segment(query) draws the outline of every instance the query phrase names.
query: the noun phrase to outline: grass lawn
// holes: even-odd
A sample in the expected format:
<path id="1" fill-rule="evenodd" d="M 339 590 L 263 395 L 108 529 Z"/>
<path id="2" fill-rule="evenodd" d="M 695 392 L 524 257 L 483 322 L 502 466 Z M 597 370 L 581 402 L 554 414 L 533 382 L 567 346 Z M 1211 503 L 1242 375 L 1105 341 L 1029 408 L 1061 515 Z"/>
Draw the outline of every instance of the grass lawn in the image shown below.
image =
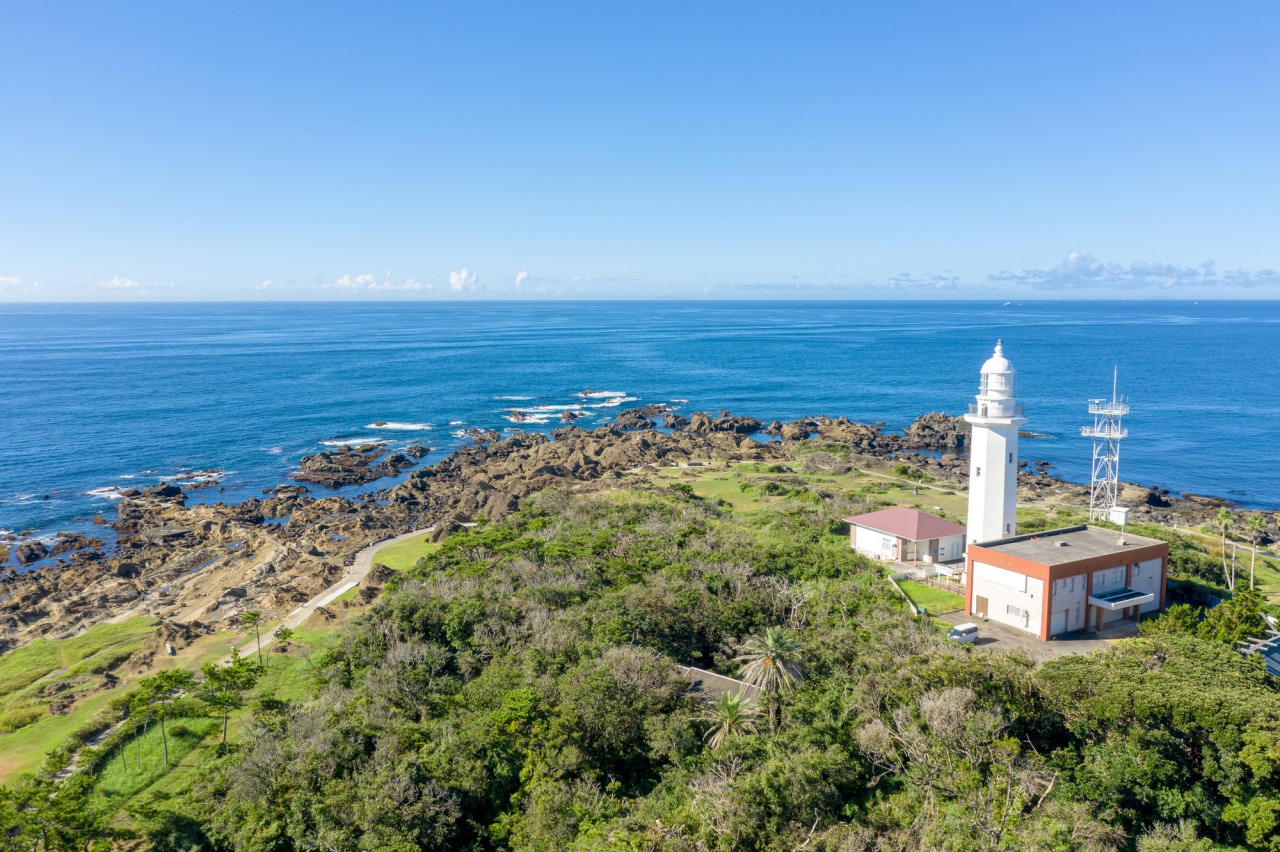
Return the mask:
<path id="1" fill-rule="evenodd" d="M 60 669 L 76 667 L 76 674 L 92 672 L 98 662 L 104 664 L 122 654 L 126 656 L 139 648 L 155 627 L 155 619 L 143 616 L 116 623 L 98 624 L 76 637 L 60 640 L 39 639 L 0 656 L 0 699 Z"/>
<path id="2" fill-rule="evenodd" d="M 916 606 L 925 608 L 930 615 L 942 614 L 963 609 L 965 602 L 963 596 L 949 591 L 909 580 L 902 580 L 897 583 Z"/>
<path id="3" fill-rule="evenodd" d="M 867 512 L 888 506 L 899 506 L 915 508 L 950 519 L 963 522 L 967 512 L 967 494 L 945 485 L 935 486 L 904 482 L 890 475 L 854 470 L 844 474 L 814 473 L 800 470 L 798 464 L 793 464 L 790 472 L 771 472 L 770 466 L 758 463 L 743 463 L 728 469 L 718 466 L 699 468 L 664 468 L 656 472 L 659 481 L 687 483 L 692 486 L 695 494 L 704 498 L 725 500 L 736 511 L 749 511 L 760 508 L 771 499 L 761 497 L 753 491 L 743 492 L 740 487 L 744 482 L 799 478 L 805 482 L 865 503 Z"/>
<path id="4" fill-rule="evenodd" d="M 46 756 L 70 734 L 91 719 L 113 699 L 126 691 L 124 687 L 94 694 L 65 715 L 47 716 L 39 721 L 11 733 L 0 734 L 0 784 L 7 783 L 9 779 L 19 774 L 36 770 L 42 764 Z"/>
<path id="5" fill-rule="evenodd" d="M 1256 560 L 1254 580 L 1256 590 L 1272 603 L 1280 604 L 1280 571 L 1275 560 L 1269 560 L 1260 553 Z M 1249 580 L 1249 564 L 1252 557 L 1251 551 L 1237 551 L 1237 578 L 1238 588 L 1247 587 Z"/>
<path id="6" fill-rule="evenodd" d="M 439 548 L 439 544 L 428 541 L 430 533 L 424 533 L 407 540 L 386 546 L 377 551 L 372 560 L 373 564 L 381 563 L 396 571 L 404 571 L 414 566 L 418 559 Z"/>
<path id="7" fill-rule="evenodd" d="M 170 766 L 165 766 L 162 735 L 158 725 L 153 725 L 140 737 L 124 741 L 99 770 L 94 792 L 98 795 L 122 799 L 130 799 L 175 769 L 209 735 L 220 738 L 222 720 L 208 717 L 185 717 L 166 720 Z M 141 764 L 139 767 L 139 747 L 141 752 Z"/>

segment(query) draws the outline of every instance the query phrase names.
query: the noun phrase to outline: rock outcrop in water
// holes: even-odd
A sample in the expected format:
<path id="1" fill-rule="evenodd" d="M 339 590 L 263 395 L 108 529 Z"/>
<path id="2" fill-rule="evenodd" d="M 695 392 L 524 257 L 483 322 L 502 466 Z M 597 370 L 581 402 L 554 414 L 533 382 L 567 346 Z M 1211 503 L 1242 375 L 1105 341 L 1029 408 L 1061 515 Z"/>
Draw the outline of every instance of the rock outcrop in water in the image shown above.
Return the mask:
<path id="1" fill-rule="evenodd" d="M 921 416 L 904 431 L 904 438 L 911 449 L 952 450 L 968 447 L 972 426 L 961 417 L 953 417 L 940 412 L 931 412 Z"/>
<path id="2" fill-rule="evenodd" d="M 344 445 L 333 451 L 325 451 L 302 457 L 299 464 L 299 470 L 290 477 L 298 481 L 313 483 L 329 488 L 366 484 L 388 476 L 393 476 L 416 465 L 419 459 L 427 454 L 428 449 L 412 445 L 403 452 L 387 455 L 387 448 L 381 444 L 365 444 L 357 446 Z"/>

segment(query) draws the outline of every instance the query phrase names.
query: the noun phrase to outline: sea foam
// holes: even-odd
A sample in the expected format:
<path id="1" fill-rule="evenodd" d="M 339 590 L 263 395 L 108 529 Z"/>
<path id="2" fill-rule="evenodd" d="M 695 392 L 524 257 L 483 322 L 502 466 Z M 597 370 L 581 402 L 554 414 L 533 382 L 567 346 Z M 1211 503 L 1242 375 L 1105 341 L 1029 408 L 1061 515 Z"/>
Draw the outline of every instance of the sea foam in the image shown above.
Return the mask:
<path id="1" fill-rule="evenodd" d="M 123 497 L 123 489 L 112 486 L 89 489 L 82 495 L 99 499 L 110 500 L 117 500 Z"/>

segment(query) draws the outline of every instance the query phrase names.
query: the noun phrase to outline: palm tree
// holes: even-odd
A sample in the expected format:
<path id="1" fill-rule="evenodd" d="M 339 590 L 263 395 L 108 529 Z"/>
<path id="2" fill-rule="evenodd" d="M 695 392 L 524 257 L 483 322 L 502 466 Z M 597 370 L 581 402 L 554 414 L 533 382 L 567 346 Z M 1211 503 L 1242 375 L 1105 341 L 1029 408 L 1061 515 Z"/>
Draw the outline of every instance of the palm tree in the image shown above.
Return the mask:
<path id="1" fill-rule="evenodd" d="M 1252 546 L 1252 552 L 1250 568 L 1250 590 L 1254 590 L 1254 571 L 1259 543 L 1267 530 L 1266 522 L 1261 514 L 1255 514 L 1248 517 L 1245 523 L 1245 530 L 1250 539 Z"/>
<path id="2" fill-rule="evenodd" d="M 722 693 L 718 701 L 710 707 L 703 718 L 713 723 L 712 727 L 704 734 L 704 739 L 709 739 L 709 744 L 713 751 L 733 736 L 758 733 L 753 721 L 759 716 L 759 709 L 753 702 L 744 698 L 742 693 Z"/>
<path id="3" fill-rule="evenodd" d="M 1226 547 L 1228 530 L 1235 520 L 1233 514 L 1229 509 L 1222 507 L 1217 512 L 1213 520 L 1214 524 L 1220 528 L 1222 539 L 1222 556 L 1224 572 L 1224 576 L 1228 590 L 1234 591 L 1234 573 L 1227 568 L 1227 551 Z"/>
<path id="4" fill-rule="evenodd" d="M 777 693 L 790 691 L 803 677 L 798 658 L 802 648 L 797 641 L 787 638 L 782 627 L 767 628 L 763 636 L 752 636 L 739 647 L 739 655 L 735 660 L 746 664 L 742 676 L 746 682 L 759 688 L 767 695 L 771 732 L 776 730 L 777 718 Z"/>

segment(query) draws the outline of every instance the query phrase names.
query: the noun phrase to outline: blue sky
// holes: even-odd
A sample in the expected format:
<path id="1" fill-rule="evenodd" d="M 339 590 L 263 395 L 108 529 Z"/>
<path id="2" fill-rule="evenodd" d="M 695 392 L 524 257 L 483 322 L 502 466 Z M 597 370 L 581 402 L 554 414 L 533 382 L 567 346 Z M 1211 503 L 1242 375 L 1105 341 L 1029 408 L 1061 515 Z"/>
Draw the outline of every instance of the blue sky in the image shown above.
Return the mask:
<path id="1" fill-rule="evenodd" d="M 8 0 L 0 15 L 0 300 L 468 298 L 1280 298 L 1280 3 L 554 3 L 55 3 Z"/>

